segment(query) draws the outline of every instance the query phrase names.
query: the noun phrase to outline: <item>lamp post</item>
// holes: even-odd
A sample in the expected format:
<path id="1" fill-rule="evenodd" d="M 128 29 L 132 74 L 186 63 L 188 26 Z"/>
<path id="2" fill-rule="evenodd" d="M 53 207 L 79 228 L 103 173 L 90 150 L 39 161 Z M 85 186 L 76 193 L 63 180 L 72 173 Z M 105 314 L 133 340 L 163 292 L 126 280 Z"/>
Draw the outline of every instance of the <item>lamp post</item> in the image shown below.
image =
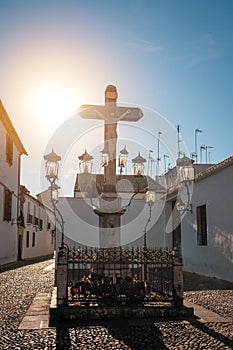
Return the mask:
<path id="1" fill-rule="evenodd" d="M 55 230 L 57 221 L 60 225 L 62 237 L 61 238 L 61 247 L 64 248 L 64 222 L 63 217 L 61 213 L 58 209 L 57 207 L 58 199 L 58 191 L 60 188 L 56 183 L 56 182 L 58 178 L 59 162 L 61 159 L 61 157 L 55 153 L 53 149 L 52 148 L 52 152 L 44 156 L 46 173 L 46 177 L 49 182 L 50 182 L 50 188 L 49 186 L 51 198 L 50 197 L 53 208 L 55 221 Z"/>
<path id="2" fill-rule="evenodd" d="M 185 195 L 187 196 L 187 201 L 184 202 L 181 200 L 177 202 L 177 208 L 179 212 L 189 211 L 192 212 L 191 198 L 190 187 L 193 183 L 194 179 L 194 171 L 193 162 L 194 161 L 189 158 L 184 156 L 185 157 L 177 159 L 177 174 L 178 184 L 180 188 L 185 187 L 186 191 Z"/>
<path id="3" fill-rule="evenodd" d="M 174 305 L 179 306 L 183 306 L 183 267 L 182 258 L 181 235 L 181 226 L 180 219 L 183 214 L 187 211 L 192 212 L 191 198 L 191 194 L 190 187 L 192 186 L 194 179 L 194 173 L 193 162 L 190 158 L 183 156 L 185 157 L 177 159 L 177 179 L 180 193 L 187 197 L 184 200 L 184 197 L 177 202 L 173 209 L 173 222 L 174 226 L 173 231 L 173 248 L 174 252 L 173 261 L 173 295 Z"/>
<path id="4" fill-rule="evenodd" d="M 147 229 L 148 225 L 151 220 L 152 207 L 154 203 L 156 198 L 155 197 L 155 192 L 150 190 L 149 189 L 146 193 L 146 203 L 148 204 L 149 208 L 149 216 L 145 226 L 144 233 L 144 247 L 146 250 L 147 246 Z"/>
<path id="5" fill-rule="evenodd" d="M 149 189 L 146 193 L 146 202 L 149 206 L 149 216 L 144 229 L 144 259 L 143 270 L 143 274 L 144 282 L 147 281 L 147 228 L 150 221 L 151 221 L 152 207 L 155 201 L 155 192 L 150 190 Z"/>

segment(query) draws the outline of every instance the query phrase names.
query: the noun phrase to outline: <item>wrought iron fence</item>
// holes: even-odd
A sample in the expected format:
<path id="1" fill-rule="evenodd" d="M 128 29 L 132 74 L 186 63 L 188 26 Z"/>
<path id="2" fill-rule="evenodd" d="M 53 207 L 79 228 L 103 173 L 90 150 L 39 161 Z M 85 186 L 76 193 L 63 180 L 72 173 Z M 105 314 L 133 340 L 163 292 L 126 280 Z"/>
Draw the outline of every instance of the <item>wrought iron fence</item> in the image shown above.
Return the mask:
<path id="1" fill-rule="evenodd" d="M 95 303 L 99 304 L 118 303 L 153 302 L 164 301 L 171 302 L 173 298 L 173 263 L 174 251 L 170 249 L 142 248 L 124 248 L 120 247 L 110 248 L 101 248 L 79 247 L 77 248 L 69 248 L 67 252 L 68 280 L 68 302 L 80 304 L 83 303 L 88 304 Z"/>

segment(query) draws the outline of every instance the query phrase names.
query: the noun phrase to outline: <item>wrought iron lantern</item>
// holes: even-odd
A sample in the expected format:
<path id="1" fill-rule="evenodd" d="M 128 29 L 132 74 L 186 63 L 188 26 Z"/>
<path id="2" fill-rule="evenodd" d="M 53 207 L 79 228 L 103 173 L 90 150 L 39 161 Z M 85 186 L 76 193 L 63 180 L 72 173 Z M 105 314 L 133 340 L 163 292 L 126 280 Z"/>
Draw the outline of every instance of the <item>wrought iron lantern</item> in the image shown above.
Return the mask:
<path id="1" fill-rule="evenodd" d="M 93 164 L 92 161 L 93 157 L 88 153 L 87 154 L 87 150 L 85 148 L 85 152 L 77 158 L 81 161 L 79 163 L 80 173 L 92 173 L 92 168 Z"/>
<path id="2" fill-rule="evenodd" d="M 192 183 L 192 182 L 194 179 L 194 173 L 193 160 L 185 156 L 183 158 L 179 158 L 177 161 L 177 168 L 178 178 L 178 182 L 180 185 L 188 183 Z"/>
<path id="3" fill-rule="evenodd" d="M 155 203 L 156 197 L 156 195 L 154 191 L 148 190 L 146 193 L 146 201 L 149 206 L 151 206 Z"/>
<path id="4" fill-rule="evenodd" d="M 192 212 L 191 196 L 190 189 L 193 183 L 194 179 L 194 170 L 193 163 L 194 161 L 189 158 L 185 156 L 183 158 L 179 158 L 177 161 L 177 173 L 178 185 L 181 189 L 185 189 L 186 193 L 182 194 L 188 199 L 184 201 L 181 199 L 178 200 L 176 206 L 179 211 L 183 213 L 186 211 L 188 211 Z"/>
<path id="5" fill-rule="evenodd" d="M 57 224 L 61 225 L 60 226 L 61 232 L 61 247 L 63 250 L 64 246 L 64 222 L 63 217 L 61 213 L 57 207 L 58 199 L 58 194 L 59 196 L 58 190 L 61 188 L 55 183 L 58 178 L 59 161 L 61 160 L 61 157 L 55 153 L 53 149 L 52 148 L 52 152 L 47 155 L 44 156 L 44 159 L 46 162 L 45 166 L 46 170 L 46 176 L 47 180 L 49 180 L 51 186 L 49 187 L 51 198 L 51 203 L 53 207 L 55 222 L 55 232 L 57 232 Z"/>
<path id="6" fill-rule="evenodd" d="M 144 164 L 146 161 L 146 159 L 141 156 L 139 151 L 137 158 L 136 156 L 133 160 L 132 158 L 134 173 L 134 175 L 144 175 L 144 168 L 145 168 Z"/>
<path id="7" fill-rule="evenodd" d="M 53 183 L 57 180 L 58 176 L 59 163 L 58 163 L 61 159 L 61 157 L 55 153 L 53 149 L 51 150 L 53 151 L 43 157 L 46 162 L 45 166 L 46 170 L 46 178 L 52 183 Z"/>
<path id="8" fill-rule="evenodd" d="M 126 167 L 128 152 L 126 149 L 126 146 L 124 146 L 124 147 L 120 152 L 119 160 L 120 174 L 123 172 L 123 168 L 125 168 Z"/>

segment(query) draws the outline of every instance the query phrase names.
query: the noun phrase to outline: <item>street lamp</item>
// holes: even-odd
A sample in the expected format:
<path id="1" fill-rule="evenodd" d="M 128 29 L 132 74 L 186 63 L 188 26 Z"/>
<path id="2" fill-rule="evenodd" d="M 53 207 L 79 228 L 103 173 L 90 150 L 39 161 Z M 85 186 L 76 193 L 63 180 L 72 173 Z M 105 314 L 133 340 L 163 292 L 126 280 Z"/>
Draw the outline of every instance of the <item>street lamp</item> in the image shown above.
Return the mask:
<path id="1" fill-rule="evenodd" d="M 148 225 L 151 220 L 152 207 L 155 202 L 156 198 L 156 195 L 154 191 L 148 190 L 146 193 L 146 203 L 148 204 L 149 208 L 149 216 L 145 226 L 144 233 L 144 247 L 146 250 L 147 246 L 147 229 Z"/>
<path id="2" fill-rule="evenodd" d="M 144 259 L 143 270 L 143 274 L 144 282 L 147 281 L 147 228 L 150 221 L 151 221 L 152 207 L 155 201 L 156 197 L 156 195 L 154 191 L 148 190 L 146 193 L 146 203 L 148 204 L 149 208 L 149 216 L 144 229 Z"/>
<path id="3" fill-rule="evenodd" d="M 124 146 L 124 148 L 120 151 L 119 160 L 120 173 L 121 175 L 123 171 L 123 167 L 124 168 L 126 167 L 128 152 L 126 149 L 126 146 Z"/>
<path id="4" fill-rule="evenodd" d="M 59 163 L 58 163 L 61 159 L 61 157 L 56 154 L 52 148 L 52 152 L 51 152 L 47 155 L 44 156 L 44 160 L 46 161 L 45 167 L 46 171 L 46 178 L 50 181 L 48 182 L 53 183 L 57 180 L 58 176 Z"/>
<path id="5" fill-rule="evenodd" d="M 61 160 L 61 157 L 55 153 L 53 149 L 52 150 L 49 154 L 44 156 L 46 173 L 46 178 L 49 180 L 50 184 L 49 190 L 50 188 L 51 202 L 53 207 L 55 222 L 55 231 L 56 229 L 56 223 L 58 222 L 60 226 L 61 230 L 62 238 L 61 243 L 61 247 L 64 248 L 64 221 L 61 213 L 58 209 L 57 207 L 58 199 L 58 194 L 59 196 L 58 190 L 61 188 L 55 183 L 58 178 L 59 161 Z"/>
<path id="6" fill-rule="evenodd" d="M 191 198 L 190 187 L 193 183 L 194 179 L 194 173 L 193 160 L 185 156 L 182 158 L 177 159 L 177 172 L 178 184 L 180 188 L 185 188 L 186 190 L 187 200 L 185 204 L 182 200 L 181 200 L 177 202 L 177 209 L 181 212 L 188 211 L 192 212 Z"/>

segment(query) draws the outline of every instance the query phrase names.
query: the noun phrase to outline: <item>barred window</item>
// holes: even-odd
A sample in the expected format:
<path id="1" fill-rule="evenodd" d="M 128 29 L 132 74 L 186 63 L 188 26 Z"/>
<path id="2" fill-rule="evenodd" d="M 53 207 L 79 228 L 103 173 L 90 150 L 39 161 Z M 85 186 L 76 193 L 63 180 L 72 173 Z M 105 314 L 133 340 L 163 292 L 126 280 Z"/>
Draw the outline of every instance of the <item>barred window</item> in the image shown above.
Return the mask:
<path id="1" fill-rule="evenodd" d="M 206 205 L 202 205 L 197 207 L 197 245 L 203 246 L 207 245 L 207 220 L 206 209 Z"/>
<path id="2" fill-rule="evenodd" d="M 4 220 L 9 221 L 11 221 L 12 207 L 12 192 L 9 190 L 5 188 L 4 193 Z"/>
<path id="3" fill-rule="evenodd" d="M 13 142 L 9 134 L 6 134 L 6 161 L 9 165 L 10 166 L 12 165 L 13 161 Z"/>

